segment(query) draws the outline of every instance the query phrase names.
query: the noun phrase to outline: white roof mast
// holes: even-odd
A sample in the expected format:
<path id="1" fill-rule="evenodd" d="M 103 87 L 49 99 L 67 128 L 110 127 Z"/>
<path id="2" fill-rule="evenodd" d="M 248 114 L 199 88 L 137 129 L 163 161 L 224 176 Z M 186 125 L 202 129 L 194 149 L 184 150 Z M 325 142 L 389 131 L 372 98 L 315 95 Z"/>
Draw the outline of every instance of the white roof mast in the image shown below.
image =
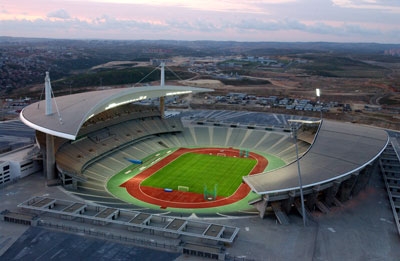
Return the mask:
<path id="1" fill-rule="evenodd" d="M 160 86 L 163 87 L 165 86 L 165 62 L 161 62 L 160 64 L 161 68 L 161 75 Z"/>
<path id="2" fill-rule="evenodd" d="M 49 115 L 53 114 L 52 106 L 51 93 L 52 93 L 50 80 L 49 73 L 50 72 L 46 72 L 45 81 L 45 96 L 46 106 L 45 115 Z"/>

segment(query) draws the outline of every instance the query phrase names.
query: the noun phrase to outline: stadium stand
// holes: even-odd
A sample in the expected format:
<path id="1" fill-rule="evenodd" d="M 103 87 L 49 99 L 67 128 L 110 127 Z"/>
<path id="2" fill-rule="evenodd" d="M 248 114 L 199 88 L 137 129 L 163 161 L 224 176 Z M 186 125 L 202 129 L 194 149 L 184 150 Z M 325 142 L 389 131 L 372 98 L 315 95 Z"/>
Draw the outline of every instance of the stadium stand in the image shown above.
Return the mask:
<path id="1" fill-rule="evenodd" d="M 269 115 L 261 117 L 257 114 L 245 112 L 223 111 L 201 111 L 194 114 L 182 113 L 182 117 L 173 117 L 166 119 L 161 119 L 159 110 L 150 106 L 130 105 L 123 108 L 118 108 L 101 113 L 91 118 L 80 131 L 77 140 L 71 141 L 56 138 L 57 148 L 56 161 L 59 172 L 64 181 L 64 185 L 68 185 L 73 188 L 72 193 L 87 200 L 113 207 L 135 209 L 155 213 L 161 213 L 165 210 L 153 210 L 128 204 L 108 193 L 106 188 L 108 180 L 114 175 L 131 164 L 126 158 L 143 159 L 163 149 L 183 147 L 234 147 L 247 149 L 252 151 L 276 155 L 288 163 L 295 160 L 293 140 L 284 129 L 287 124 L 287 118 L 280 115 Z M 307 141 L 312 140 L 312 133 L 308 139 L 300 140 L 299 145 L 300 153 L 304 153 L 310 145 Z M 236 212 L 231 215 L 241 215 Z"/>
<path id="2" fill-rule="evenodd" d="M 243 140 L 246 132 L 246 129 L 236 128 L 231 128 L 229 129 L 231 132 L 228 139 L 228 144 L 229 144 L 234 147 L 239 147 Z"/>
<path id="3" fill-rule="evenodd" d="M 131 120 L 120 124 L 110 126 L 87 134 L 76 141 L 64 143 L 58 151 L 56 155 L 57 166 L 59 167 L 60 171 L 65 170 L 80 174 L 86 165 L 96 158 L 101 157 L 122 146 L 127 146 L 132 142 L 136 142 L 141 138 L 148 137 L 154 134 L 167 133 L 173 131 L 178 131 L 183 128 L 175 118 L 162 119 L 158 117 L 151 116 L 150 118 L 143 118 Z M 153 148 L 142 144 L 138 144 L 138 149 L 142 151 L 149 151 Z"/>
<path id="4" fill-rule="evenodd" d="M 226 147 L 227 145 L 227 141 L 226 143 L 227 137 L 226 132 L 227 134 L 227 132 L 225 128 L 218 127 L 214 127 L 213 129 L 212 127 L 212 143 L 216 146 Z"/>
<path id="5" fill-rule="evenodd" d="M 173 150 L 180 147 L 231 147 L 248 150 L 264 155 L 273 155 L 288 163 L 286 167 L 277 170 L 279 175 L 264 173 L 245 177 L 244 181 L 261 197 L 249 203 L 263 216 L 267 207 L 273 210 L 280 223 L 285 224 L 289 222 L 286 216 L 294 206 L 301 214 L 297 179 L 290 178 L 290 185 L 285 185 L 282 191 L 265 194 L 270 183 L 279 186 L 282 182 L 267 182 L 269 178 L 274 180 L 286 176 L 285 168 L 290 169 L 294 173 L 297 158 L 294 140 L 288 120 L 308 120 L 310 119 L 287 115 L 226 111 L 200 111 L 182 112 L 180 116 L 163 119 L 153 110 L 148 108 L 142 111 L 148 114 L 132 113 L 134 119 L 127 119 L 120 115 L 108 114 L 100 122 L 114 123 L 98 129 L 91 126 L 97 125 L 93 117 L 90 127 L 93 131 L 89 131 L 72 142 L 60 142 L 61 146 L 56 155 L 58 169 L 66 172 L 71 171 L 77 190 L 71 192 L 91 201 L 113 207 L 145 210 L 162 214 L 165 210 L 148 209 L 126 203 L 109 194 L 106 189 L 108 180 L 117 173 L 131 164 L 126 158 L 142 160 L 163 150 L 169 149 Z M 354 174 L 350 170 L 336 180 L 319 185 L 305 187 L 307 219 L 311 218 L 309 210 L 318 209 L 325 214 L 331 205 L 337 205 L 359 191 L 374 168 L 372 162 Z M 315 184 L 309 178 L 318 178 L 330 168 L 309 177 L 310 168 L 315 169 L 315 164 L 308 162 L 310 157 L 327 157 L 333 152 L 323 149 L 330 144 L 336 149 L 336 143 L 327 144 L 323 138 L 329 134 L 340 142 L 344 140 L 352 142 L 348 128 L 354 128 L 348 124 L 336 123 L 325 121 L 323 131 L 316 143 L 316 135 L 319 131 L 321 124 L 311 125 L 303 125 L 297 131 L 297 145 L 302 168 L 306 184 Z M 386 135 L 381 132 L 358 126 L 357 141 L 359 145 L 363 146 L 373 142 L 378 150 L 385 145 Z M 398 178 L 385 167 L 387 187 L 389 186 L 395 213 L 398 213 Z M 358 166 L 365 164 L 362 158 L 367 157 L 373 158 L 375 151 L 370 150 L 368 155 L 361 154 L 353 157 L 357 162 L 353 164 Z M 135 110 L 141 110 L 136 105 Z M 310 147 L 315 147 L 312 153 Z"/>
<path id="6" fill-rule="evenodd" d="M 266 135 L 266 132 L 264 131 L 252 130 L 247 130 L 246 133 L 245 137 L 242 141 L 240 145 L 240 147 L 251 149 L 253 149 L 258 142 Z"/>
<path id="7" fill-rule="evenodd" d="M 72 193 L 88 200 L 114 207 L 125 208 L 143 209 L 143 208 L 125 203 L 108 193 L 106 188 L 108 180 L 114 175 L 132 164 L 126 158 L 143 159 L 162 150 L 170 148 L 175 149 L 181 147 L 233 147 L 246 149 L 256 152 L 276 155 L 288 163 L 295 160 L 293 140 L 287 132 L 282 131 L 283 127 L 279 126 L 274 130 L 264 130 L 268 123 L 263 120 L 263 125 L 257 124 L 257 128 L 251 128 L 247 125 L 229 122 L 228 118 L 250 119 L 249 122 L 253 122 L 259 118 L 251 119 L 250 114 L 245 112 L 219 111 L 201 111 L 190 121 L 183 125 L 181 117 L 172 117 L 164 119 L 154 115 L 155 111 L 150 109 L 144 109 L 148 116 L 144 118 L 143 114 L 133 112 L 134 119 L 124 120 L 123 113 L 110 113 L 100 116 L 100 125 L 93 119 L 88 127 L 95 131 L 89 132 L 87 128 L 77 141 L 63 143 L 56 155 L 57 165 L 60 172 L 75 173 L 76 176 L 81 176 L 85 177 L 72 184 Z M 272 122 L 267 126 L 276 126 L 285 121 L 279 116 L 268 116 Z M 301 154 L 307 150 L 310 144 L 304 141 L 299 141 L 299 147 Z M 104 119 L 111 124 L 99 129 L 93 126 L 102 126 Z M 140 111 L 138 106 L 130 107 Z M 203 121 L 207 124 L 198 124 Z M 200 115 L 202 120 L 198 120 Z"/>
<path id="8" fill-rule="evenodd" d="M 194 127 L 194 131 L 196 138 L 197 143 L 195 144 L 198 146 L 206 146 L 210 144 L 210 138 L 209 127 Z"/>

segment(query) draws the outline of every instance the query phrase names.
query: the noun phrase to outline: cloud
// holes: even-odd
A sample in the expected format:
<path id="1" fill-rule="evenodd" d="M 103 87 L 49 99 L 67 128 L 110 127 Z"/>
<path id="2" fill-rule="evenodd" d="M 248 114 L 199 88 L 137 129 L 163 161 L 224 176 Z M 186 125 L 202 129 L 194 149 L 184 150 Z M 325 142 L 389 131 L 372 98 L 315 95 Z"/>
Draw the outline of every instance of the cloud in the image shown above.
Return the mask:
<path id="1" fill-rule="evenodd" d="M 268 12 L 261 6 L 268 5 L 276 5 L 290 3 L 300 1 L 298 0 L 245 0 L 247 1 L 239 0 L 221 0 L 217 1 L 213 0 L 171 0 L 167 1 L 163 0 L 154 0 L 150 1 L 146 0 L 93 0 L 94 2 L 101 3 L 123 4 L 136 5 L 145 5 L 161 7 L 171 7 L 187 9 L 200 11 L 213 12 L 241 13 L 264 13 Z"/>
<path id="2" fill-rule="evenodd" d="M 344 22 L 334 25 L 324 22 L 319 21 L 319 22 L 306 23 L 292 18 L 285 18 L 287 19 L 266 21 L 255 19 L 246 19 L 240 21 L 236 24 L 230 26 L 242 31 L 265 32 L 277 32 L 281 31 L 283 32 L 296 31 L 300 33 L 309 33 L 322 36 L 323 37 L 333 35 L 344 37 L 355 37 L 369 39 L 375 38 L 380 39 L 379 37 L 390 33 L 392 36 L 392 31 L 384 31 L 373 28 L 369 28 L 356 23 L 344 23 Z"/>
<path id="3" fill-rule="evenodd" d="M 66 19 L 70 19 L 71 17 L 68 12 L 63 9 L 59 9 L 59 10 L 52 11 L 47 14 L 47 17 L 50 18 Z"/>
<path id="4" fill-rule="evenodd" d="M 218 25 L 211 23 L 200 21 L 188 23 L 174 23 L 170 22 L 165 25 L 156 24 L 150 21 L 145 22 L 132 20 L 124 21 L 110 19 L 93 21 L 85 21 L 76 19 L 64 20 L 47 20 L 40 19 L 33 21 L 23 20 L 17 23 L 9 21 L 8 23 L 0 21 L 0 27 L 15 28 L 11 31 L 4 31 L 5 35 L 13 36 L 17 31 L 19 35 L 30 37 L 69 38 L 92 39 L 122 39 L 126 40 L 147 39 L 186 40 L 206 40 L 210 39 L 217 40 L 256 41 L 328 41 L 351 42 L 380 42 L 392 43 L 400 41 L 400 30 L 381 31 L 376 29 L 370 29 L 356 24 L 344 23 L 340 25 L 331 25 L 321 22 L 310 24 L 306 24 L 296 20 L 286 21 L 266 21 L 244 20 L 237 23 L 229 23 Z M 40 35 L 36 34 L 38 28 L 42 28 Z"/>
<path id="5" fill-rule="evenodd" d="M 398 1 L 391 0 L 387 1 L 381 0 L 331 0 L 332 4 L 339 7 L 344 8 L 356 9 L 367 10 L 380 11 L 390 13 L 400 13 L 400 2 Z"/>
<path id="6" fill-rule="evenodd" d="M 63 38 L 141 39 L 205 40 L 210 39 L 216 40 L 259 41 L 267 40 L 272 41 L 306 41 L 310 40 L 324 41 L 389 42 L 393 43 L 400 42 L 400 35 L 398 27 L 398 15 L 381 9 L 363 8 L 365 6 L 400 6 L 400 0 L 332 0 L 328 1 L 314 0 L 250 0 L 246 1 L 222 0 L 215 5 L 217 10 L 213 10 L 212 0 L 195 0 L 191 1 L 173 0 L 167 2 L 160 0 L 123 0 L 126 4 L 115 4 L 109 0 L 105 4 L 97 0 L 87 1 L 67 1 L 62 5 L 54 3 L 48 7 L 51 12 L 43 11 L 36 2 L 31 6 L 16 3 L 11 6 L 4 6 L 3 10 L 8 10 L 9 14 L 0 14 L 0 27 L 3 35 Z M 196 8 L 196 3 L 202 2 L 204 7 Z M 16 10 L 15 6 L 24 6 L 24 10 Z M 59 6 L 68 7 L 68 12 Z M 143 1 L 147 4 L 141 4 L 136 1 Z M 237 10 L 231 12 L 222 10 Z M 28 12 L 25 16 L 22 11 Z M 45 0 L 36 0 L 40 2 Z"/>
<path id="7" fill-rule="evenodd" d="M 192 40 L 213 39 L 217 36 L 224 40 L 224 33 L 229 31 L 230 40 L 242 40 L 251 39 L 246 37 L 259 37 L 260 41 L 267 39 L 273 39 L 266 36 L 277 35 L 293 36 L 297 34 L 303 34 L 311 35 L 316 39 L 325 39 L 325 41 L 330 41 L 330 39 L 343 39 L 343 41 L 363 41 L 388 42 L 399 41 L 400 30 L 380 30 L 376 28 L 370 28 L 361 24 L 345 22 L 333 24 L 319 21 L 315 22 L 305 22 L 293 18 L 289 18 L 277 20 L 266 20 L 254 18 L 242 19 L 237 21 L 223 20 L 211 21 L 199 19 L 195 19 L 191 21 L 181 20 L 171 20 L 163 22 L 150 20 L 145 21 L 137 19 L 122 20 L 107 15 L 103 15 L 91 20 L 81 20 L 76 18 L 70 19 L 37 19 L 32 21 L 26 20 L 12 21 L 14 20 L 0 21 L 0 27 L 5 28 L 14 28 L 10 32 L 4 31 L 7 35 L 11 35 L 17 31 L 29 37 L 40 28 L 42 36 L 54 38 L 96 38 L 119 39 L 137 39 L 139 38 L 187 40 L 191 36 L 196 35 L 197 39 Z M 279 37 L 272 40 L 279 41 Z"/>

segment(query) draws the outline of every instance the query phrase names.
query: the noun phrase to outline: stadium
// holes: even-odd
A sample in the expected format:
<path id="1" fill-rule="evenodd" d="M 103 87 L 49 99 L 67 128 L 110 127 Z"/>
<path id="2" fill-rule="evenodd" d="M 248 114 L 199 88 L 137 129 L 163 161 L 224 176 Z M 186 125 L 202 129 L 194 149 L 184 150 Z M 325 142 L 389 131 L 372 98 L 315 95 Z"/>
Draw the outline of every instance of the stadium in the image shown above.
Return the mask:
<path id="1" fill-rule="evenodd" d="M 46 100 L 28 106 L 19 114 L 23 123 L 36 130 L 36 139 L 44 157 L 45 171 L 48 185 L 60 183 L 72 195 L 87 202 L 87 207 L 102 206 L 113 213 L 107 217 L 112 220 L 119 216 L 110 210 L 130 211 L 150 215 L 154 220 L 159 216 L 175 217 L 174 221 L 184 220 L 177 218 L 210 217 L 236 218 L 251 216 L 274 219 L 281 224 L 290 224 L 290 215 L 302 216 L 304 224 L 313 220 L 313 212 L 327 213 L 331 207 L 338 206 L 355 196 L 366 187 L 373 173 L 379 171 L 381 156 L 390 143 L 387 131 L 372 127 L 299 116 L 240 111 L 198 110 L 187 110 L 170 114 L 165 112 L 164 99 L 169 96 L 188 95 L 214 91 L 211 89 L 165 85 L 162 77 L 160 86 L 110 89 L 51 98 L 51 91 L 46 89 Z M 212 239 L 220 243 L 233 242 L 238 233 L 236 229 L 228 226 Z M 47 199 L 41 211 L 57 204 L 64 205 L 61 201 Z M 21 205 L 26 208 L 32 208 L 43 199 L 32 199 Z M 185 251 L 202 252 L 197 247 L 187 247 Z M 50 79 L 46 77 L 46 87 L 50 87 Z M 148 105 L 155 100 L 159 103 Z M 222 252 L 219 246 L 217 253 Z"/>
<path id="2" fill-rule="evenodd" d="M 49 181 L 60 178 L 64 187 L 83 199 L 112 207 L 154 212 L 183 213 L 238 215 L 256 210 L 262 218 L 270 206 L 281 224 L 286 222 L 285 213 L 289 213 L 292 207 L 300 206 L 298 196 L 306 196 L 303 200 L 309 210 L 317 208 L 321 211 L 335 204 L 337 199 L 345 201 L 364 187 L 370 174 L 376 167 L 376 160 L 388 145 L 388 136 L 385 130 L 319 119 L 270 114 L 227 111 L 185 111 L 176 116 L 165 116 L 163 100 L 159 106 L 143 105 L 150 99 L 192 93 L 211 92 L 211 89 L 162 85 L 158 86 L 114 89 L 63 96 L 40 106 L 40 102 L 24 109 L 21 114 L 21 121 L 37 130 L 37 139 L 41 148 L 45 148 L 47 177 Z M 180 157 L 203 153 L 202 158 L 184 165 L 188 160 Z M 196 167 L 195 163 L 206 156 L 213 156 Z M 219 168 L 228 158 L 233 159 L 227 166 Z M 170 172 L 163 174 L 159 172 L 168 167 Z M 242 170 L 240 162 L 249 165 Z M 58 109 L 57 113 L 52 111 L 53 106 Z M 190 173 L 197 168 L 198 172 Z"/>

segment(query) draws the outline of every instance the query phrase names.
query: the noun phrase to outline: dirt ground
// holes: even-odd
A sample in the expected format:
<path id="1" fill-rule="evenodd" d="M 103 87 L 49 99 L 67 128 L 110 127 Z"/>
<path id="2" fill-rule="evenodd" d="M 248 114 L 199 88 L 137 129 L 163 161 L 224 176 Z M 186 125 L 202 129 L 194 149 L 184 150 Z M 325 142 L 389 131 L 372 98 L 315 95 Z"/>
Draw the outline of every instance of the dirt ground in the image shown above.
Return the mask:
<path id="1" fill-rule="evenodd" d="M 400 78 L 400 67 L 396 64 L 382 64 L 378 64 L 386 68 L 391 72 L 381 78 L 355 77 L 325 77 L 314 75 L 308 75 L 296 70 L 267 70 L 257 69 L 248 73 L 254 76 L 240 75 L 251 79 L 268 80 L 271 84 L 255 85 L 227 85 L 207 74 L 198 72 L 190 79 L 179 81 L 170 81 L 166 84 L 210 88 L 214 89 L 210 96 L 222 95 L 232 92 L 237 92 L 266 97 L 271 96 L 284 97 L 317 101 L 315 89 L 320 88 L 321 96 L 318 100 L 323 103 L 336 102 L 340 104 L 350 104 L 352 111 L 344 112 L 341 107 L 333 108 L 328 112 L 324 113 L 323 117 L 331 119 L 370 125 L 389 129 L 400 130 L 400 87 L 396 85 Z M 186 97 L 194 108 L 226 109 L 263 111 L 268 112 L 305 115 L 319 117 L 319 113 L 298 111 L 273 108 L 267 108 L 256 106 L 237 106 L 219 104 L 216 106 L 204 100 L 204 93 L 203 95 Z M 117 61 L 119 62 L 111 62 L 98 66 L 102 68 L 116 68 L 127 65 L 138 66 L 147 66 L 150 62 Z M 189 62 L 188 57 L 173 57 L 167 66 L 180 66 Z M 43 83 L 28 87 L 29 92 L 37 92 L 43 89 Z M 82 91 L 92 91 L 100 87 L 86 87 L 78 90 L 73 88 L 73 92 Z M 373 105 L 377 109 L 366 110 L 364 105 Z M 158 81 L 148 84 L 159 85 Z M 111 88 L 128 87 L 119 85 Z"/>
<path id="2" fill-rule="evenodd" d="M 304 78 L 285 75 L 285 78 L 262 78 L 271 82 L 271 84 L 264 85 L 238 86 L 225 85 L 221 82 L 217 80 L 197 80 L 184 82 L 185 85 L 200 87 L 211 88 L 215 90 L 211 95 L 213 96 L 226 94 L 230 92 L 240 92 L 258 96 L 273 96 L 303 99 L 308 99 L 317 102 L 317 98 L 315 92 L 315 88 L 320 88 L 322 93 L 320 99 L 322 103 L 336 102 L 340 104 L 350 104 L 352 111 L 344 112 L 342 107 L 334 107 L 328 112 L 323 112 L 323 117 L 335 120 L 371 125 L 384 128 L 396 130 L 400 130 L 400 93 L 391 91 L 389 86 L 369 80 L 351 79 L 330 79 L 318 77 L 310 77 Z M 299 115 L 305 115 L 319 117 L 320 112 L 310 112 L 290 110 L 283 108 L 269 108 L 258 106 L 249 106 L 224 104 L 220 103 L 216 104 L 209 103 L 204 100 L 204 94 L 192 97 L 191 103 L 193 104 L 192 108 L 229 109 L 234 110 L 247 110 Z M 377 109 L 366 110 L 364 105 L 371 105 Z"/>

